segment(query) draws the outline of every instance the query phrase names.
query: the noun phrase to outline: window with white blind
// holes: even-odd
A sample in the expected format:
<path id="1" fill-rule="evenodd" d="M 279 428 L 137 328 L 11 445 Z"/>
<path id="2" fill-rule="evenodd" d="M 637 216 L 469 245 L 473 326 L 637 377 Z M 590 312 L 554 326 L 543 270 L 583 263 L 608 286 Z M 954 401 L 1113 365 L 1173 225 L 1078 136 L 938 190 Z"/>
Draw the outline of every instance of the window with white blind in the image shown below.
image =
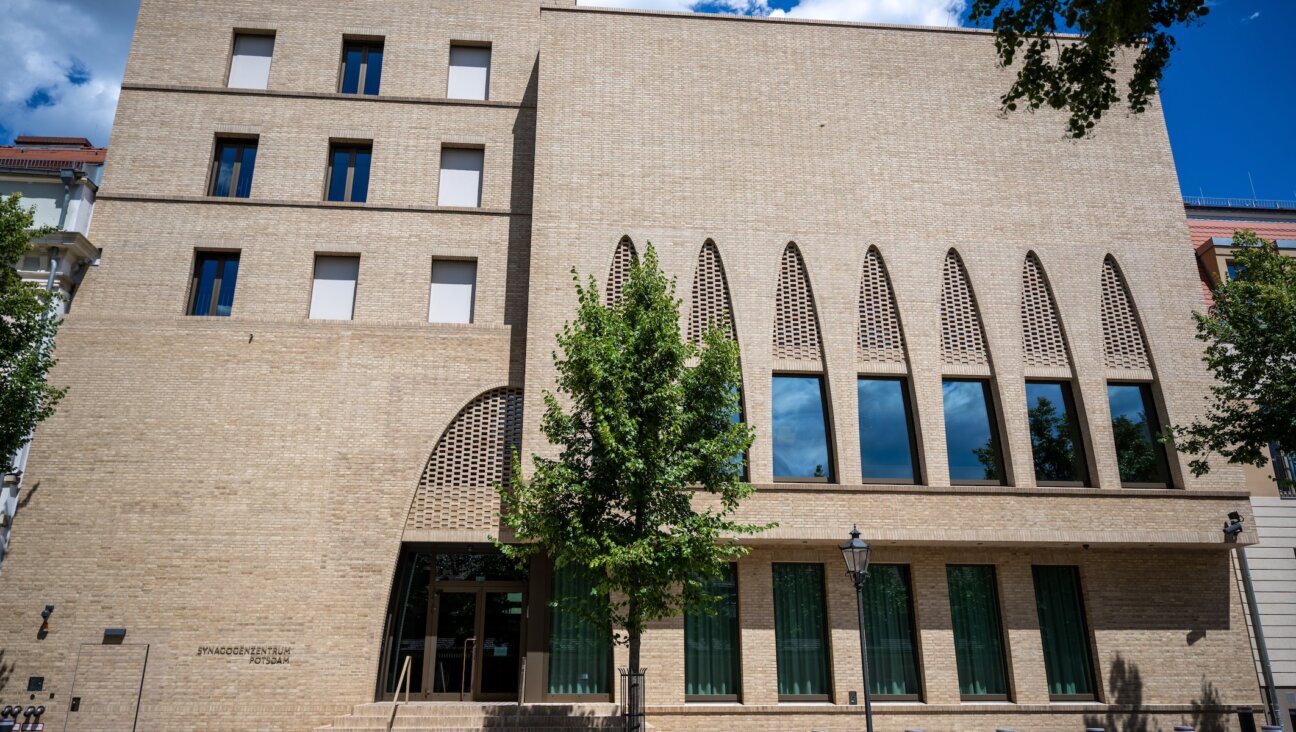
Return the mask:
<path id="1" fill-rule="evenodd" d="M 267 88 L 275 38 L 274 34 L 248 34 L 240 33 L 235 35 L 227 85 L 230 88 L 263 89 Z"/>
<path id="2" fill-rule="evenodd" d="M 432 266 L 431 287 L 428 316 L 429 322 L 452 323 L 473 323 L 475 290 L 476 262 L 461 260 L 434 260 Z"/>
<path id="3" fill-rule="evenodd" d="M 438 193 L 438 205 L 475 208 L 480 206 L 481 197 L 482 175 L 484 164 L 484 150 L 479 148 L 466 148 L 444 147 L 441 152 L 441 164 Z"/>
<path id="4" fill-rule="evenodd" d="M 359 256 L 340 256 L 316 255 L 309 319 L 327 320 L 350 320 L 353 316 L 359 261 Z"/>
<path id="5" fill-rule="evenodd" d="M 491 51 L 490 47 L 459 45 L 451 45 L 450 52 L 447 97 L 457 99 L 484 100 L 488 98 Z"/>

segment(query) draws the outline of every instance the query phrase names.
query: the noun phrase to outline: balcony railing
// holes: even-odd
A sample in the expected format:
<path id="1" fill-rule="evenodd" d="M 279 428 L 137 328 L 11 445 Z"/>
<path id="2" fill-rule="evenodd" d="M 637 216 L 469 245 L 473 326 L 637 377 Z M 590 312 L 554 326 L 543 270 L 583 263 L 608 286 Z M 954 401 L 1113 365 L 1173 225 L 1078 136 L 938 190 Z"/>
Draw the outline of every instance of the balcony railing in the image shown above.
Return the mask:
<path id="1" fill-rule="evenodd" d="M 1186 205 L 1206 207 L 1254 209 L 1263 210 L 1296 210 L 1296 201 L 1291 201 L 1272 199 L 1241 198 L 1194 196 L 1183 196 L 1183 201 Z"/>

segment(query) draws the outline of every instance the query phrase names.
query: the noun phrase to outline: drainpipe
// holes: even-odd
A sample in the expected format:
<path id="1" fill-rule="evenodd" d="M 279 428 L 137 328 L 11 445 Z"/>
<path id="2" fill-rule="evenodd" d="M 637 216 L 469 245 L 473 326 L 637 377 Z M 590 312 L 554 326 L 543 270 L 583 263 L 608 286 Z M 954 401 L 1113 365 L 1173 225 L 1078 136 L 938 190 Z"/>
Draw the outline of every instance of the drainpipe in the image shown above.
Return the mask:
<path id="1" fill-rule="evenodd" d="M 1284 724 L 1281 716 L 1273 674 L 1253 585 L 1245 548 L 1238 547 L 1237 552 L 1253 629 L 1266 688 L 1266 706 L 1270 723 L 1282 728 Z"/>
<path id="2" fill-rule="evenodd" d="M 60 213 L 58 228 L 61 231 L 65 229 L 66 218 L 72 195 L 72 187 L 75 182 L 77 177 L 75 171 L 70 168 L 60 169 L 59 176 L 65 189 L 63 204 Z"/>

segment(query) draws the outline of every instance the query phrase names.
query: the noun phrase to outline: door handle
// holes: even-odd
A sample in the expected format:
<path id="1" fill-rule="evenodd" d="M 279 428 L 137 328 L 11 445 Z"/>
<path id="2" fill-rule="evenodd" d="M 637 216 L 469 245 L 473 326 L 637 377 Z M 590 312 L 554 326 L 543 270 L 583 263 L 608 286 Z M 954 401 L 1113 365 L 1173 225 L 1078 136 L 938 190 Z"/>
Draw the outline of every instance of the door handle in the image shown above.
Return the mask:
<path id="1" fill-rule="evenodd" d="M 464 693 L 468 690 L 465 685 L 466 672 L 468 665 L 474 661 L 472 653 L 469 650 L 471 646 L 476 644 L 476 637 L 468 637 L 464 643 L 464 658 L 461 667 L 460 701 L 463 701 Z"/>

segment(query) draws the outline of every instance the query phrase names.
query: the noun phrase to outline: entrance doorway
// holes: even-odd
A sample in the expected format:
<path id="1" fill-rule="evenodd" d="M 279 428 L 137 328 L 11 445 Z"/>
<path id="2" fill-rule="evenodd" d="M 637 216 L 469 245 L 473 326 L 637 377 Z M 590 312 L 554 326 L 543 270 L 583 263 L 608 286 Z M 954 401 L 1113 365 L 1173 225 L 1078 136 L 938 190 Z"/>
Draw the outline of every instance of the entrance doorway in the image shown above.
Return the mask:
<path id="1" fill-rule="evenodd" d="M 389 700 L 404 695 L 404 689 L 397 689 L 403 668 L 409 664 L 408 683 L 410 698 L 444 701 L 519 701 L 525 673 L 524 659 L 530 589 L 527 571 L 487 546 L 480 547 L 480 553 L 471 553 L 475 547 L 455 546 L 453 550 L 434 547 L 407 551 L 401 558 L 387 623 L 379 698 Z"/>

